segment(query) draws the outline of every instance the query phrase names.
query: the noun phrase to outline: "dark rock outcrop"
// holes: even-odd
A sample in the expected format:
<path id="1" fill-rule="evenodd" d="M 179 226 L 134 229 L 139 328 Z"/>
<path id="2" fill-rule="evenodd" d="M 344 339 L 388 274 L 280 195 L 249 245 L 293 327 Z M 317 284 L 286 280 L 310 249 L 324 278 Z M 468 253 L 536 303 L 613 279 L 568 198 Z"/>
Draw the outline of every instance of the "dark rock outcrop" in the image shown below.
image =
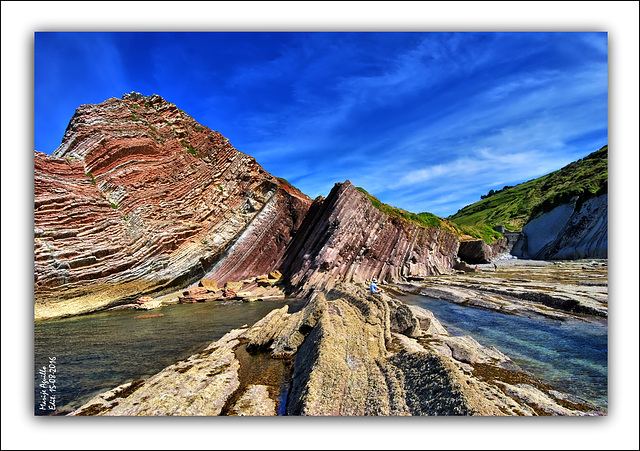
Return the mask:
<path id="1" fill-rule="evenodd" d="M 465 262 L 471 264 L 480 264 L 489 263 L 499 255 L 508 251 L 507 238 L 501 238 L 489 244 L 481 240 L 471 240 L 461 241 L 458 250 L 458 257 Z"/>

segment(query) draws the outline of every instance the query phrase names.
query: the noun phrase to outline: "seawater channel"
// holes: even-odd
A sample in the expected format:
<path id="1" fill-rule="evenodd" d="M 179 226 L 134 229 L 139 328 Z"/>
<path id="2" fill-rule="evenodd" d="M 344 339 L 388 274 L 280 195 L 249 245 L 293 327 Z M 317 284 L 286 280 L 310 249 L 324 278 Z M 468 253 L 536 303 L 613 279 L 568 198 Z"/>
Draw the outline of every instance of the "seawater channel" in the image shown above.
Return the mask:
<path id="1" fill-rule="evenodd" d="M 554 319 L 521 317 L 430 298 L 418 295 L 407 295 L 397 297 L 407 304 L 413 304 L 431 311 L 452 335 L 470 335 L 482 344 L 494 346 L 509 357 L 522 368 L 558 390 L 578 396 L 606 409 L 608 405 L 608 339 L 607 326 L 577 319 L 562 321 Z"/>
<path id="2" fill-rule="evenodd" d="M 289 312 L 295 312 L 302 307 L 304 300 L 261 301 L 248 303 L 230 303 L 216 302 L 170 305 L 149 311 L 127 310 L 108 311 L 74 317 L 36 322 L 34 326 L 35 361 L 35 391 L 34 406 L 36 415 L 49 415 L 67 411 L 79 407 L 93 396 L 135 379 L 147 378 L 167 367 L 200 351 L 232 329 L 253 324 L 274 309 L 289 305 Z M 55 358 L 55 410 L 41 409 L 40 385 L 42 381 L 39 371 L 43 366 L 50 367 L 50 358 Z M 135 318 L 141 315 L 162 313 L 163 317 Z"/>
<path id="3" fill-rule="evenodd" d="M 215 302 L 166 306 L 149 312 L 130 310 L 111 311 L 35 323 L 34 404 L 35 415 L 49 415 L 64 412 L 78 407 L 95 395 L 132 380 L 149 377 L 166 367 L 200 351 L 232 329 L 253 324 L 272 310 L 288 304 L 290 313 L 303 307 L 304 299 L 247 303 L 226 303 Z M 470 335 L 484 345 L 493 345 L 510 357 L 523 368 L 559 390 L 574 394 L 607 409 L 607 326 L 581 321 L 560 321 L 543 318 L 534 319 L 514 316 L 414 295 L 399 296 L 403 302 L 417 305 L 432 311 L 452 335 Z M 40 409 L 40 368 L 47 365 L 55 356 L 56 381 L 56 410 Z M 138 318 L 141 314 L 163 313 L 160 317 Z"/>

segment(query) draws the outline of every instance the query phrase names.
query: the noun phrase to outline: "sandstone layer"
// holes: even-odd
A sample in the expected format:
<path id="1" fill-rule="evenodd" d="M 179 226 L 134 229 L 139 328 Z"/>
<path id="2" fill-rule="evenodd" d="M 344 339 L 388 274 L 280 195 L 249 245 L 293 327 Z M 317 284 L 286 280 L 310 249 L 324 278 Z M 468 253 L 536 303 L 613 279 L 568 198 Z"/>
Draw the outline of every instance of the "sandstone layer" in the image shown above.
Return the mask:
<path id="1" fill-rule="evenodd" d="M 157 96 L 147 97 L 134 93 L 119 99 L 112 98 L 98 105 L 86 105 L 79 107 L 70 122 L 61 145 L 52 156 L 35 152 L 34 251 L 34 273 L 35 319 L 83 313 L 133 301 L 141 296 L 186 287 L 207 275 L 222 283 L 270 272 L 276 268 L 312 202 L 308 197 L 269 174 L 252 158 L 235 149 L 221 134 L 202 126 L 174 105 Z"/>
<path id="2" fill-rule="evenodd" d="M 370 295 L 364 285 L 340 283 L 327 293 L 315 292 L 301 311 L 289 315 L 287 306 L 273 311 L 251 327 L 233 330 L 201 352 L 168 367 L 149 379 L 131 382 L 94 397 L 71 415 L 274 415 L 279 414 L 324 416 L 363 415 L 593 415 L 602 414 L 581 400 L 559 393 L 518 368 L 508 357 L 492 347 L 484 347 L 470 337 L 451 337 L 430 312 L 415 306 L 410 307 L 384 294 Z"/>

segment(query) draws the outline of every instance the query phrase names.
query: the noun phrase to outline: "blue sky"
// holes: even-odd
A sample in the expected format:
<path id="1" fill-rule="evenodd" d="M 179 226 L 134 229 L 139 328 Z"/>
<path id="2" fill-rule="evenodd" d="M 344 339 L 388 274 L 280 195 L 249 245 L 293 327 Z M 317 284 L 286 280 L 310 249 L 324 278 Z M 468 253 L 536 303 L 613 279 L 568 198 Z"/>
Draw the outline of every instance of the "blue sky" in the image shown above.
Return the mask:
<path id="1" fill-rule="evenodd" d="M 417 213 L 427 211 L 446 218 L 490 190 L 520 183 L 551 172 L 608 144 L 607 32 L 515 33 L 469 32 L 450 33 L 428 32 L 321 32 L 95 33 L 39 32 L 35 34 L 35 150 L 52 153 L 59 144 L 76 107 L 136 91 L 147 95 L 158 94 L 193 116 L 198 122 L 225 135 L 237 149 L 254 157 L 268 171 L 291 182 L 309 196 L 327 195 L 334 184 L 348 179 L 386 203 Z"/>

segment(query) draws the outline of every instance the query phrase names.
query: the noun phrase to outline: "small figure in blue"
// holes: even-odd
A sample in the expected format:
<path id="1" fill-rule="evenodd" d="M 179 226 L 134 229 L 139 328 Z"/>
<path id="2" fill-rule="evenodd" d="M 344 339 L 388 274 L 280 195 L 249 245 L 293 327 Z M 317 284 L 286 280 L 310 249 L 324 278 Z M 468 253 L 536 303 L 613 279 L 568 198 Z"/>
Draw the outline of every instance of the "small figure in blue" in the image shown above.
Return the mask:
<path id="1" fill-rule="evenodd" d="M 371 293 L 379 293 L 383 291 L 382 289 L 378 288 L 376 278 L 373 278 L 371 282 L 370 289 Z"/>

